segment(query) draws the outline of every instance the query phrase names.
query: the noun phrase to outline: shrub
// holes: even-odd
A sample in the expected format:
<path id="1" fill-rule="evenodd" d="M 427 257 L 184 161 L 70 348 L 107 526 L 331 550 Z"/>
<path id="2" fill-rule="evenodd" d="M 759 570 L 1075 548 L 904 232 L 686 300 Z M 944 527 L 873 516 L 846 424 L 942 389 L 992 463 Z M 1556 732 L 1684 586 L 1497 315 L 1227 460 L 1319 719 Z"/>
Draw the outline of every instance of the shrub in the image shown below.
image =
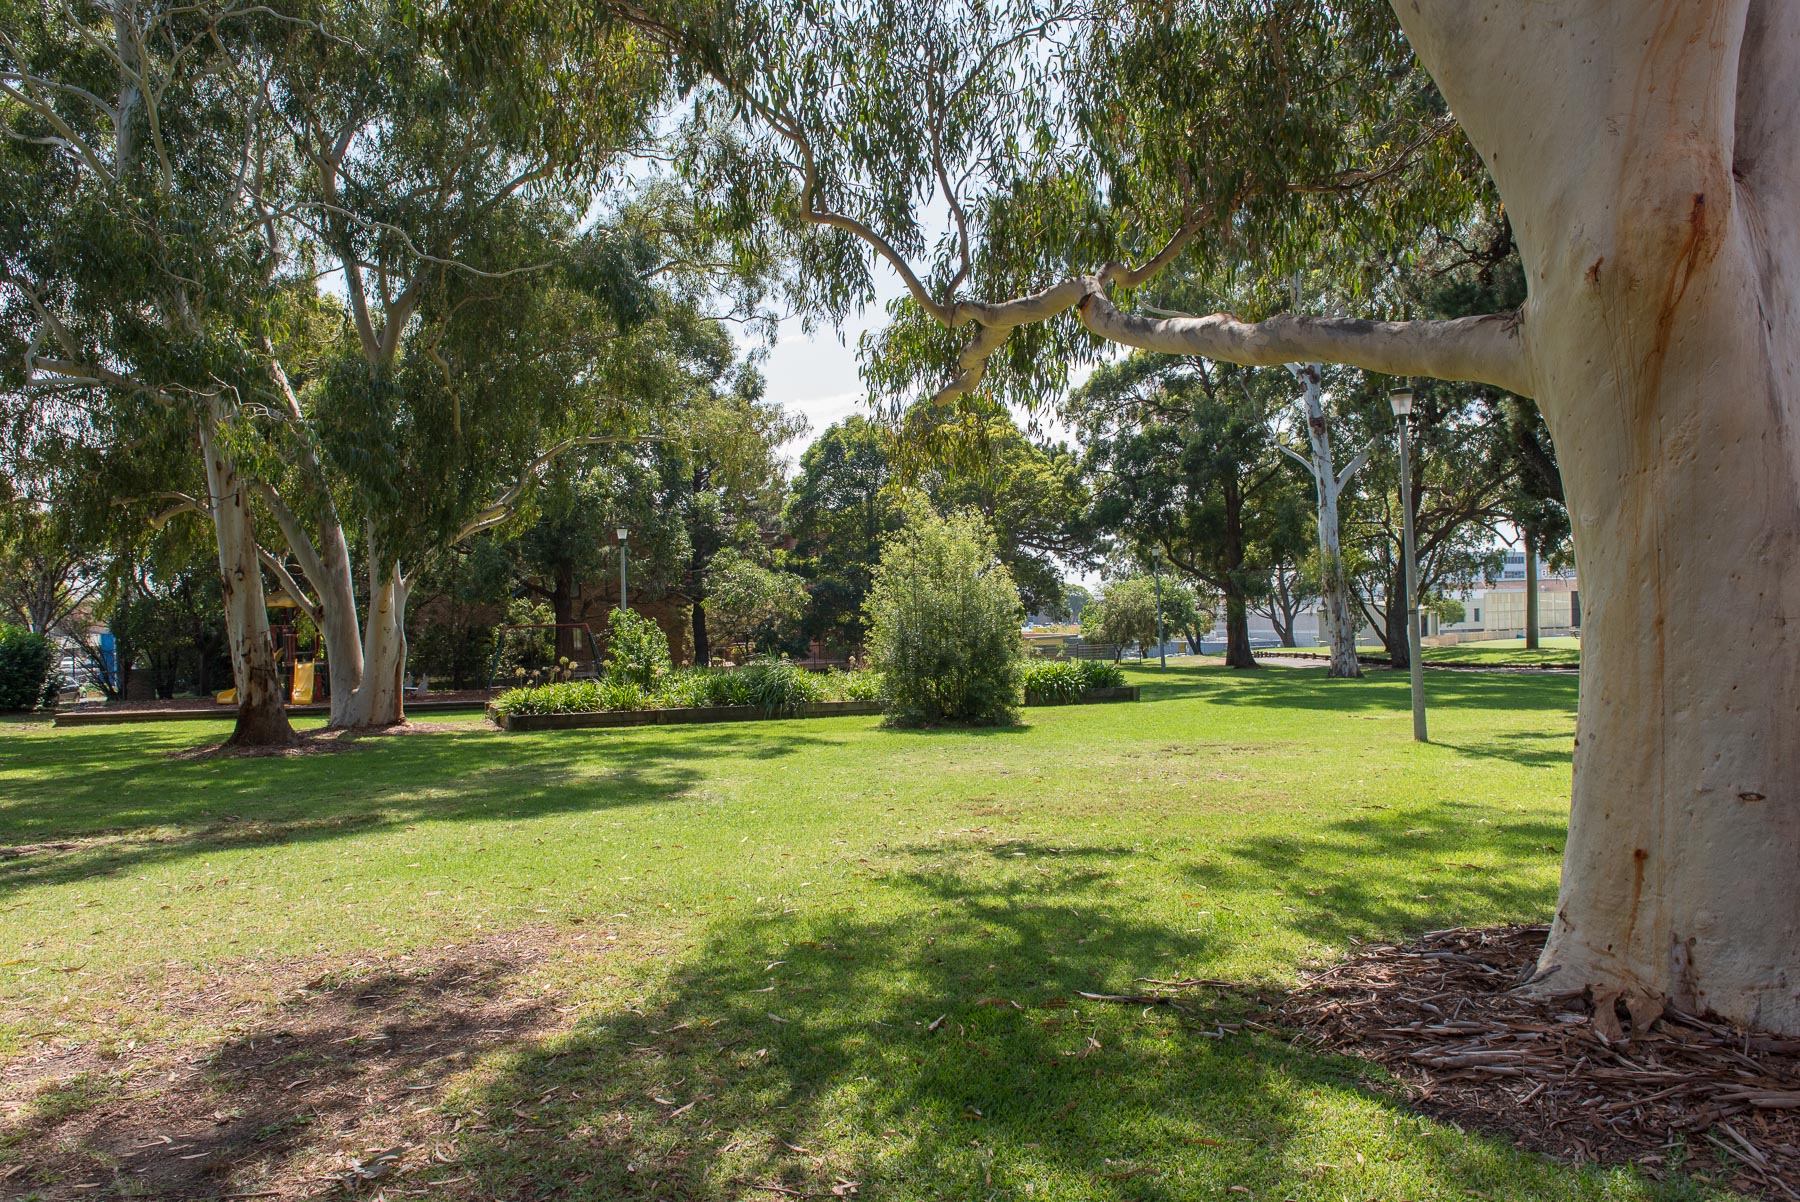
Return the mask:
<path id="1" fill-rule="evenodd" d="M 629 681 L 646 691 L 654 689 L 659 678 L 665 676 L 672 667 L 667 636 L 654 621 L 632 610 L 618 608 L 609 615 L 609 637 L 606 676 L 610 681 Z"/>
<path id="2" fill-rule="evenodd" d="M 654 699 L 659 707 L 677 708 L 682 707 L 704 707 L 724 704 L 716 699 L 720 691 L 719 680 L 723 673 L 703 668 L 690 668 L 673 671 L 660 682 Z"/>
<path id="3" fill-rule="evenodd" d="M 499 694 L 488 707 L 493 717 L 689 707 L 754 706 L 769 714 L 791 713 L 812 702 L 842 699 L 879 699 L 880 678 L 872 672 L 812 674 L 787 660 L 766 660 L 735 670 L 692 668 L 669 672 L 652 692 L 632 680 L 574 681 L 516 687 Z"/>
<path id="4" fill-rule="evenodd" d="M 1080 660 L 1075 662 L 1082 679 L 1084 690 L 1124 687 L 1125 682 L 1123 670 L 1117 663 L 1097 660 Z"/>
<path id="5" fill-rule="evenodd" d="M 995 538 L 979 514 L 941 516 L 917 504 L 909 511 L 906 525 L 886 541 L 865 606 L 870 632 L 870 663 L 881 672 L 888 701 L 888 722 L 904 727 L 946 724 L 1001 725 L 1018 721 L 1023 650 L 1019 627 L 1022 613 L 1017 587 L 998 556 Z"/>
<path id="6" fill-rule="evenodd" d="M 55 647 L 48 638 L 14 625 L 0 625 L 0 711 L 27 711 L 54 705 L 60 682 L 59 674 L 53 670 L 55 663 Z"/>
<path id="7" fill-rule="evenodd" d="M 623 710 L 641 710 L 653 707 L 653 697 L 634 682 L 581 680 L 507 689 L 489 703 L 489 713 L 495 716 L 583 713 Z"/>
<path id="8" fill-rule="evenodd" d="M 1069 704 L 1079 702 L 1090 690 L 1118 687 L 1124 684 L 1123 670 L 1111 661 L 1086 660 L 1052 661 L 1028 661 L 1023 668 L 1023 686 L 1029 703 L 1035 705 Z"/>
<path id="9" fill-rule="evenodd" d="M 880 673 L 872 670 L 831 672 L 826 679 L 827 688 L 833 693 L 836 699 L 859 701 L 876 701 L 885 699 L 884 683 Z"/>
<path id="10" fill-rule="evenodd" d="M 1070 704 L 1078 701 L 1087 688 L 1080 668 L 1081 664 L 1089 661 L 1040 661 L 1026 663 L 1022 672 L 1022 683 L 1028 703 L 1036 705 Z"/>
<path id="11" fill-rule="evenodd" d="M 827 692 L 823 679 L 784 659 L 758 661 L 727 675 L 741 688 L 742 700 L 734 703 L 754 705 L 767 714 L 795 712 L 803 705 L 826 700 Z"/>

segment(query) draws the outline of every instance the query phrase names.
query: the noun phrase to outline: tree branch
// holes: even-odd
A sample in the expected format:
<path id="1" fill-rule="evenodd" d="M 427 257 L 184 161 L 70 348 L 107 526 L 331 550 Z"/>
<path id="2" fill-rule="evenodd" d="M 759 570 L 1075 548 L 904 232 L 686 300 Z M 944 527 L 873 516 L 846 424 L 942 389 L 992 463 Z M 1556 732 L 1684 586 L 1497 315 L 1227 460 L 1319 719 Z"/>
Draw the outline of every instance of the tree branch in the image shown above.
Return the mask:
<path id="1" fill-rule="evenodd" d="M 274 575 L 282 588 L 307 614 L 316 625 L 321 619 L 321 610 L 318 602 L 306 595 L 281 561 L 259 545 L 257 549 L 258 556 L 264 567 Z"/>
<path id="2" fill-rule="evenodd" d="M 1152 318 L 1120 311 L 1105 293 L 1101 279 L 1089 277 L 1087 294 L 1079 304 L 1083 325 L 1097 335 L 1122 344 L 1161 353 L 1202 357 L 1249 366 L 1275 366 L 1297 361 L 1328 361 L 1388 374 L 1487 383 L 1526 398 L 1536 393 L 1522 345 L 1521 314 L 1511 313 L 1438 321 L 1379 322 L 1356 319 L 1308 317 L 1284 314 L 1250 324 L 1224 313 L 1195 318 Z"/>
<path id="3" fill-rule="evenodd" d="M 1372 449 L 1365 447 L 1347 464 L 1337 476 L 1336 485 L 1340 492 L 1369 461 Z"/>

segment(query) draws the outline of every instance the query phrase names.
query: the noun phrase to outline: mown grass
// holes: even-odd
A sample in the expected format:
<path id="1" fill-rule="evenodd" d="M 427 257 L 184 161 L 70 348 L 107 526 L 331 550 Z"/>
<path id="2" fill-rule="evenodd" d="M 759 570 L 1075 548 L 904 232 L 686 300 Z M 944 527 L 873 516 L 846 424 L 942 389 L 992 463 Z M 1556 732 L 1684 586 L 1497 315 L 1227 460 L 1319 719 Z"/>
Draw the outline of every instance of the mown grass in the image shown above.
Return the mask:
<path id="1" fill-rule="evenodd" d="M 1580 665 L 1580 639 L 1571 637 L 1546 638 L 1540 639 L 1540 649 L 1527 650 L 1522 639 L 1484 640 L 1443 647 L 1425 647 L 1422 653 L 1425 661 L 1502 666 L 1532 666 L 1536 665 L 1575 666 Z M 1386 649 L 1379 645 L 1357 647 L 1360 654 L 1386 656 Z M 1289 649 L 1320 654 L 1330 649 L 1320 645 Z M 1279 658 L 1281 648 L 1258 649 L 1260 654 Z"/>
<path id="2" fill-rule="evenodd" d="M 1427 648 L 1422 654 L 1427 662 L 1438 661 L 1500 665 L 1580 665 L 1580 639 L 1571 637 L 1541 638 L 1539 649 L 1526 649 L 1523 639 L 1488 640 L 1460 644 L 1455 646 Z"/>
<path id="3" fill-rule="evenodd" d="M 444 1105 L 465 1121 L 453 1196 L 618 1199 L 780 1197 L 760 1184 L 817 1193 L 848 1180 L 862 1199 L 1682 1199 L 1716 1195 L 1610 1170 L 1564 1166 L 1411 1114 L 1378 1091 L 1354 1062 L 1301 1054 L 1264 1035 L 1213 1036 L 1172 1014 L 1082 1001 L 1076 991 L 1127 992 L 1138 977 L 1209 977 L 1273 986 L 1351 943 L 1453 924 L 1542 919 L 1552 908 L 1565 820 L 1576 683 L 1568 678 L 1433 674 L 1433 745 L 1411 743 L 1404 676 L 1328 682 L 1321 670 L 1132 670 L 1141 703 L 1031 710 L 1021 730 L 901 733 L 858 718 L 705 727 L 497 734 L 473 720 L 336 754 L 271 760 L 173 761 L 167 753 L 224 733 L 210 723 L 71 730 L 11 726 L 0 737 L 0 845 L 77 842 L 73 848 L 0 860 L 0 1058 L 43 1040 L 211 1039 L 218 1019 L 159 1006 L 159 989 L 200 974 L 257 997 L 269 963 L 298 956 L 341 964 L 370 949 L 442 948 L 486 931 L 542 924 L 606 949 L 603 973 L 548 967 L 539 982 L 579 1015 L 565 1036 L 461 1071 Z"/>

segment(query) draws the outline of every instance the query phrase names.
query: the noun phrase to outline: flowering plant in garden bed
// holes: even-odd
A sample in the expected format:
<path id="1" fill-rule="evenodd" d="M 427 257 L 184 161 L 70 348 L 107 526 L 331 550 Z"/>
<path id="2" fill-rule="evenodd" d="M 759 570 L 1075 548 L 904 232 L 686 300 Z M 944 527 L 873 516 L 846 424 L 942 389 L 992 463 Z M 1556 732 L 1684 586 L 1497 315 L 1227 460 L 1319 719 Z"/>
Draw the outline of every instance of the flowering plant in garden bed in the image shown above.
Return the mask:
<path id="1" fill-rule="evenodd" d="M 500 694 L 488 705 L 492 717 L 700 707 L 754 706 L 770 714 L 792 712 L 812 702 L 881 699 L 880 674 L 871 671 L 810 673 L 787 660 L 764 660 L 736 669 L 687 668 L 666 674 L 650 690 L 628 681 L 573 681 L 510 689 Z"/>
<path id="2" fill-rule="evenodd" d="M 1122 671 L 1116 663 L 1098 660 L 1026 661 L 1022 674 L 1022 682 L 1028 701 L 1037 705 L 1072 704 L 1079 702 L 1090 690 L 1121 687 L 1125 683 Z"/>

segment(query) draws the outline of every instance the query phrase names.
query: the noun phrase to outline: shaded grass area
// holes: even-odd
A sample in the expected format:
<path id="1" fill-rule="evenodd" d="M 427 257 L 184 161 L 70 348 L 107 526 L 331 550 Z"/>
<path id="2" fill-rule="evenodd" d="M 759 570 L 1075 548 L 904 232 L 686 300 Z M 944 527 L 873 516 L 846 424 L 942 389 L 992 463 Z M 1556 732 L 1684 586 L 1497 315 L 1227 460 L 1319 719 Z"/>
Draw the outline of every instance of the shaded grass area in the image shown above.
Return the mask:
<path id="1" fill-rule="evenodd" d="M 42 848 L 0 860 L 0 1059 L 78 1045 L 109 1048 L 129 1067 L 133 1039 L 174 1047 L 243 1046 L 280 1022 L 271 968 L 474 943 L 492 932 L 536 925 L 608 954 L 542 962 L 527 989 L 553 993 L 561 1032 L 443 1068 L 429 1097 L 450 1136 L 406 1164 L 404 1183 L 450 1197 L 684 1198 L 821 1197 L 1126 1199 L 1257 1198 L 1689 1198 L 1699 1187 L 1648 1183 L 1627 1170 L 1571 1169 L 1418 1117 L 1397 1106 L 1355 1062 L 1300 1054 L 1271 1039 L 1081 999 L 1077 992 L 1130 992 L 1137 977 L 1209 977 L 1269 986 L 1358 939 L 1399 936 L 1438 925 L 1539 919 L 1550 911 L 1564 833 L 1575 681 L 1449 673 L 1430 680 L 1435 745 L 1412 745 L 1403 677 L 1328 682 L 1320 669 L 1131 671 L 1139 704 L 1030 711 L 1022 730 L 899 733 L 858 718 L 719 727 L 497 734 L 477 724 L 296 760 L 178 762 L 168 753 L 221 735 L 203 726 L 0 731 L 0 846 Z M 163 1002 L 195 979 L 216 979 L 232 996 L 231 1017 Z M 0 1147 L 0 1171 L 29 1144 Z M 1242 1016 L 1229 995 L 1215 1018 Z"/>
<path id="2" fill-rule="evenodd" d="M 1422 654 L 1426 662 L 1443 661 L 1500 665 L 1563 665 L 1576 666 L 1580 664 L 1580 640 L 1572 637 L 1541 638 L 1539 649 L 1526 649 L 1523 638 L 1471 642 L 1449 647 L 1425 648 Z"/>

